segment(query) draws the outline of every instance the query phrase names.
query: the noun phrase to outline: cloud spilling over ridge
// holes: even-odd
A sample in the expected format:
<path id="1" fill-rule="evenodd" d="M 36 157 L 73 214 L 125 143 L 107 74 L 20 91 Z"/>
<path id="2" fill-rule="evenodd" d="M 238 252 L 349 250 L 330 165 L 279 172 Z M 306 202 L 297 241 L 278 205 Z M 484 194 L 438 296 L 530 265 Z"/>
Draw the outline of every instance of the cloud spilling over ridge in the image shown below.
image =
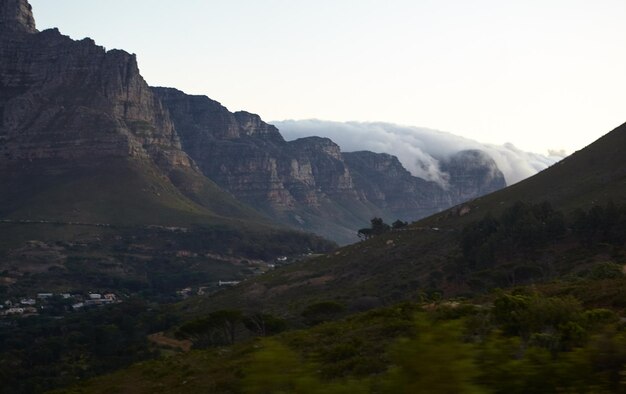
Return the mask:
<path id="1" fill-rule="evenodd" d="M 522 151 L 509 143 L 502 145 L 485 144 L 449 133 L 429 129 L 378 122 L 331 122 L 333 121 L 311 120 L 289 120 L 272 122 L 288 141 L 304 137 L 317 136 L 330 138 L 339 145 L 344 152 L 367 150 L 378 153 L 387 153 L 397 156 L 404 166 L 415 176 L 445 185 L 447 176 L 440 171 L 439 162 L 462 150 L 473 149 L 482 150 L 492 158 L 504 175 L 508 185 L 514 184 L 539 172 L 560 160 L 564 157 L 564 152 L 550 152 L 550 156 Z"/>

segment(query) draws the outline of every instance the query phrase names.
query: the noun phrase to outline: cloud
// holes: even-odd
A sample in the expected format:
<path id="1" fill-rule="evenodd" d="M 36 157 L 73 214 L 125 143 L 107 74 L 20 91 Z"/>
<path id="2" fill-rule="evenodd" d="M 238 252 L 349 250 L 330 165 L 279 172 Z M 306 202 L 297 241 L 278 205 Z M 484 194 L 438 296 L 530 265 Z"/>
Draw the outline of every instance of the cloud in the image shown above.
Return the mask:
<path id="1" fill-rule="evenodd" d="M 486 152 L 495 162 L 504 175 L 508 185 L 514 184 L 535 174 L 562 159 L 566 153 L 562 151 L 551 151 L 549 156 L 522 151 L 509 143 L 502 145 L 485 144 L 449 133 L 429 129 L 378 122 L 331 122 L 333 121 L 311 120 L 290 120 L 271 122 L 278 127 L 285 139 L 290 140 L 311 136 L 328 137 L 337 143 L 344 152 L 367 150 L 379 153 L 388 153 L 396 156 L 413 175 L 445 185 L 447 176 L 440 170 L 439 162 L 462 150 L 477 149 Z"/>

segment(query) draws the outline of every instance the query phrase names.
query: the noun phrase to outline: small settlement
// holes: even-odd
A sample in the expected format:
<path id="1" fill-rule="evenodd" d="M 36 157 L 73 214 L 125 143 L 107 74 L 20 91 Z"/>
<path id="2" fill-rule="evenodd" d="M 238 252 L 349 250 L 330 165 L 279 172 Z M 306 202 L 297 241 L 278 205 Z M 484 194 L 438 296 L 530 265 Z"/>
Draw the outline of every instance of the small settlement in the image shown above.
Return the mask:
<path id="1" fill-rule="evenodd" d="M 84 308 L 108 305 L 122 302 L 116 294 L 108 292 L 103 294 L 95 292 L 88 292 L 87 294 L 53 293 L 38 293 L 35 297 L 31 298 L 8 299 L 3 301 L 0 305 L 0 318 L 11 317 L 25 317 L 38 315 L 52 309 L 61 307 L 62 311 L 77 311 Z"/>

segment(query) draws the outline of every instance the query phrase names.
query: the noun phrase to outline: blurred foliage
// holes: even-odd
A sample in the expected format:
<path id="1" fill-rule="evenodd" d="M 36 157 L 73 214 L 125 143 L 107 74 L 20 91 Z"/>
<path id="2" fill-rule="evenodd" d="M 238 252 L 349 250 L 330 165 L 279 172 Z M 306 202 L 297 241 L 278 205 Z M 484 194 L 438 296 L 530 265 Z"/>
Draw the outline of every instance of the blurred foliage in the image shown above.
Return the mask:
<path id="1" fill-rule="evenodd" d="M 323 323 L 305 330 L 290 331 L 271 337 L 264 337 L 224 349 L 205 350 L 133 367 L 64 392 L 71 393 L 104 393 L 114 387 L 121 393 L 181 392 L 196 393 L 464 393 L 626 393 L 626 328 L 616 313 L 607 309 L 585 308 L 572 296 L 543 296 L 527 289 L 497 293 L 481 304 L 464 301 L 444 301 L 426 304 L 406 303 L 354 315 L 341 320 Z"/>
<path id="2" fill-rule="evenodd" d="M 42 316 L 21 319 L 1 320 L 0 333 L 0 393 L 39 393 L 51 388 L 74 383 L 78 380 L 88 378 L 130 365 L 135 362 L 158 356 L 147 340 L 148 334 L 166 329 L 177 322 L 177 318 L 161 308 L 147 305 L 143 301 L 135 299 L 120 304 L 72 315 L 68 315 L 61 319 Z"/>

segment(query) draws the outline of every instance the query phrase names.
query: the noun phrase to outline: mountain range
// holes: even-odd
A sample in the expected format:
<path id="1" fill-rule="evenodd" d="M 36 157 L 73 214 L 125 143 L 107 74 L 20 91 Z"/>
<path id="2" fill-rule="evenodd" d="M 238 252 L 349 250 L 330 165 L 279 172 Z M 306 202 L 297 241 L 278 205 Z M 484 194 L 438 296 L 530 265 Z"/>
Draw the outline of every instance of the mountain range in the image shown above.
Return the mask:
<path id="1" fill-rule="evenodd" d="M 0 393 L 56 392 L 61 393 L 275 393 L 481 393 L 623 392 L 626 363 L 624 316 L 626 309 L 626 124 L 527 180 L 513 183 L 492 152 L 474 145 L 437 154 L 428 151 L 411 165 L 391 154 L 361 150 L 344 152 L 329 138 L 310 136 L 291 139 L 253 113 L 231 112 L 209 97 L 189 95 L 173 88 L 151 87 L 142 79 L 134 56 L 119 50 L 107 51 L 89 39 L 74 41 L 54 29 L 38 32 L 28 0 L 0 0 L 0 296 Z M 345 244 L 355 240 L 358 228 L 363 239 L 341 248 L 319 234 Z"/>
<path id="2" fill-rule="evenodd" d="M 89 39 L 74 41 L 55 30 L 37 31 L 30 6 L 26 0 L 11 0 L 3 3 L 1 18 L 0 108 L 2 115 L 0 126 L 0 176 L 6 186 L 0 194 L 0 213 L 5 219 L 118 224 L 179 224 L 228 218 L 279 225 L 314 233 L 342 243 L 356 241 L 356 230 L 368 224 L 372 217 L 412 221 L 505 186 L 504 176 L 487 154 L 478 150 L 459 151 L 442 161 L 441 166 L 449 180 L 446 185 L 413 176 L 395 156 L 368 152 L 342 152 L 337 144 L 327 138 L 311 137 L 286 142 L 277 128 L 262 121 L 259 116 L 242 111 L 233 113 L 209 97 L 188 95 L 175 89 L 149 87 L 140 74 L 135 56 L 119 50 L 107 51 Z"/>

